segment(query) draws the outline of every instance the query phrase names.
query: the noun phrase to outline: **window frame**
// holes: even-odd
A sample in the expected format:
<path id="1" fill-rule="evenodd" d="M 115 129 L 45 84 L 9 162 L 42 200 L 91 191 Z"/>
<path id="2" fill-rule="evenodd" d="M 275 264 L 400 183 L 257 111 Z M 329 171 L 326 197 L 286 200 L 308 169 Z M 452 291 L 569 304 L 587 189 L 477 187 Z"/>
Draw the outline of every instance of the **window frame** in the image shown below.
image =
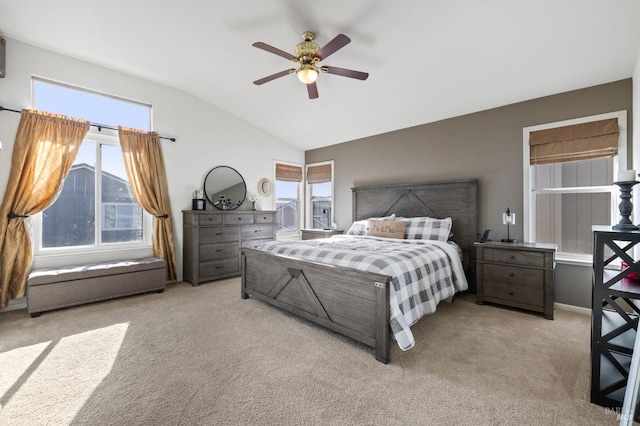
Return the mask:
<path id="1" fill-rule="evenodd" d="M 153 255 L 152 243 L 153 217 L 143 209 L 143 240 L 123 243 L 101 243 L 103 206 L 101 199 L 102 189 L 102 145 L 121 147 L 117 130 L 91 126 L 83 141 L 90 141 L 95 143 L 96 155 L 96 167 L 94 203 L 96 207 L 95 214 L 95 244 L 67 247 L 42 247 L 42 212 L 36 214 L 29 218 L 33 257 L 33 268 L 43 268 L 64 266 L 71 263 L 76 264 L 132 258 L 148 257 Z M 36 106 L 36 82 L 41 82 L 91 94 L 137 105 L 148 108 L 149 116 L 148 128 L 152 129 L 152 107 L 148 104 L 48 79 L 36 76 L 32 76 L 31 82 L 32 86 L 31 101 L 32 106 Z M 51 113 L 60 113 L 55 111 Z"/>
<path id="2" fill-rule="evenodd" d="M 304 179 L 305 183 L 305 213 L 305 229 L 313 229 L 313 219 L 311 216 L 313 212 L 311 204 L 311 184 L 306 181 L 307 172 L 310 167 L 320 166 L 327 164 L 331 164 L 331 179 L 330 183 L 331 191 L 331 214 L 329 226 L 331 226 L 335 221 L 335 194 L 334 177 L 335 171 L 334 160 L 321 161 L 323 162 L 310 163 L 305 165 Z"/>
<path id="3" fill-rule="evenodd" d="M 82 142 L 90 141 L 95 143 L 96 151 L 96 162 L 100 167 L 96 167 L 94 203 L 96 207 L 95 218 L 95 244 L 67 247 L 42 247 L 42 212 L 31 217 L 34 260 L 47 260 L 54 261 L 67 259 L 71 256 L 82 256 L 94 259 L 88 261 L 98 261 L 104 259 L 96 256 L 106 252 L 129 252 L 133 250 L 147 252 L 151 247 L 152 223 L 153 219 L 151 215 L 143 209 L 143 240 L 124 243 L 102 243 L 101 238 L 103 215 L 103 204 L 101 200 L 102 192 L 102 166 L 101 145 L 119 146 L 119 140 L 116 134 L 110 135 L 104 133 L 118 133 L 114 131 L 99 131 L 91 129 Z"/>
<path id="4" fill-rule="evenodd" d="M 536 228 L 536 193 L 561 194 L 596 193 L 611 192 L 611 225 L 615 224 L 619 215 L 617 208 L 618 192 L 616 188 L 612 186 L 560 188 L 536 191 L 532 189 L 534 176 L 530 160 L 529 139 L 532 132 L 608 119 L 617 118 L 619 130 L 618 141 L 618 153 L 613 163 L 614 181 L 622 167 L 626 170 L 627 160 L 627 110 L 613 112 L 532 126 L 523 128 L 523 214 L 524 239 L 525 242 L 535 242 Z M 556 252 L 556 260 L 562 263 L 582 265 L 592 263 L 592 255 L 562 252 Z"/>
<path id="5" fill-rule="evenodd" d="M 276 223 L 276 237 L 293 237 L 300 236 L 304 221 L 305 206 L 303 202 L 302 192 L 305 184 L 305 169 L 304 164 L 286 161 L 275 160 L 273 164 L 273 180 L 274 184 L 273 205 L 273 210 L 276 211 L 276 217 L 277 215 L 277 203 L 279 199 L 278 196 L 277 189 L 276 168 L 278 164 L 300 167 L 303 172 L 302 181 L 296 182 L 297 186 L 297 198 L 281 198 L 284 199 L 296 200 L 298 204 L 298 210 L 297 227 L 296 231 L 288 232 L 278 232 Z"/>

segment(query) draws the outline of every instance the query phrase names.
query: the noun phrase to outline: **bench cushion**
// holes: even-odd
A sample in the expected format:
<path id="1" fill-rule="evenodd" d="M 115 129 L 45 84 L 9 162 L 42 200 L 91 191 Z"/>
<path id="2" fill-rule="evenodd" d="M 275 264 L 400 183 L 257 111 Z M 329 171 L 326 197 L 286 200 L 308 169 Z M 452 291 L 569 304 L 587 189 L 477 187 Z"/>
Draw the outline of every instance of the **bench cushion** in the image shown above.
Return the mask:
<path id="1" fill-rule="evenodd" d="M 166 263 L 163 259 L 155 258 L 145 258 L 147 259 L 127 260 L 99 263 L 76 266 L 71 266 L 47 269 L 35 270 L 30 273 L 27 283 L 28 286 L 34 286 L 72 280 L 82 280 L 97 277 L 157 269 L 165 269 Z"/>

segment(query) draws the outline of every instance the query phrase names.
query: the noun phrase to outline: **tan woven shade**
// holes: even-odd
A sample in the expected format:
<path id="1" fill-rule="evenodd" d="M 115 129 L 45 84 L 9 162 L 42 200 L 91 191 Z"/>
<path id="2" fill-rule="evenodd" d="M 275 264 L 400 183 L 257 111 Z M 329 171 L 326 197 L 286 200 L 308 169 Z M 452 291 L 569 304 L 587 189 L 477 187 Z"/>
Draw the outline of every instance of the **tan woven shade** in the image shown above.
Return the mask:
<path id="1" fill-rule="evenodd" d="M 307 168 L 307 183 L 311 184 L 314 183 L 319 183 L 330 182 L 332 179 L 332 168 L 331 164 L 322 164 L 324 165 L 311 166 Z"/>
<path id="2" fill-rule="evenodd" d="M 619 132 L 617 118 L 609 119 L 531 132 L 529 141 L 530 149 L 530 165 L 536 165 L 587 160 L 612 157 L 618 153 L 618 138 Z"/>
<path id="3" fill-rule="evenodd" d="M 294 182 L 301 182 L 303 177 L 302 167 L 298 166 L 281 164 L 277 163 L 276 166 L 276 180 Z"/>

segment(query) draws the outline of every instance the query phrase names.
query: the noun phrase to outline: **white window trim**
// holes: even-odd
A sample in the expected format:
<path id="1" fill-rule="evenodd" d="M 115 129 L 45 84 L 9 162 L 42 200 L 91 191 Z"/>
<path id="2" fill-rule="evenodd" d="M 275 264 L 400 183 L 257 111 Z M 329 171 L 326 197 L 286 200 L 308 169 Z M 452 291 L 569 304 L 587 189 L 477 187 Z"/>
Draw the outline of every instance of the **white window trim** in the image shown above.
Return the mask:
<path id="1" fill-rule="evenodd" d="M 608 119 L 617 118 L 619 127 L 618 148 L 618 160 L 614 164 L 614 178 L 618 173 L 618 166 L 626 167 L 627 163 L 627 110 L 613 112 L 533 126 L 523 128 L 523 215 L 524 237 L 524 242 L 535 242 L 535 222 L 533 213 L 536 207 L 534 194 L 531 188 L 531 182 L 533 178 L 533 172 L 530 163 L 529 141 L 531 132 L 579 124 Z M 582 255 L 566 253 L 558 253 L 555 259 L 561 263 L 583 265 L 592 263 L 592 257 L 588 255 Z M 612 198 L 612 222 L 618 217 L 618 213 Z M 576 192 L 580 192 L 580 188 L 563 188 L 562 192 Z M 611 192 L 611 187 L 602 187 L 602 192 Z"/>
<path id="2" fill-rule="evenodd" d="M 297 232 L 283 232 L 277 233 L 277 237 L 291 237 L 300 236 L 303 227 L 305 214 L 304 216 L 305 207 L 303 201 L 302 193 L 305 183 L 305 173 L 303 173 L 302 181 L 298 183 L 298 189 L 297 194 L 299 210 L 298 215 L 298 222 L 299 228 Z M 274 160 L 273 167 L 273 172 L 274 192 L 272 208 L 275 212 L 277 199 L 276 186 L 276 165 L 279 164 L 294 166 L 299 167 L 304 171 L 305 169 L 303 164 L 287 161 Z"/>
<path id="3" fill-rule="evenodd" d="M 334 164 L 334 160 L 329 160 L 325 161 L 307 164 L 305 166 L 305 211 L 309 213 L 305 215 L 305 228 L 307 229 L 312 228 L 312 220 L 311 216 L 312 212 L 311 203 L 311 192 L 309 187 L 310 185 L 306 180 L 307 172 L 309 167 L 320 166 L 320 165 L 331 164 L 331 208 L 330 227 L 335 221 L 335 210 L 334 205 L 335 201 L 334 182 L 334 173 L 335 169 Z"/>
<path id="4" fill-rule="evenodd" d="M 28 219 L 31 225 L 31 237 L 33 244 L 33 268 L 46 268 L 83 263 L 91 263 L 103 261 L 118 260 L 125 258 L 139 258 L 153 256 L 151 237 L 153 226 L 153 217 L 143 209 L 143 231 L 144 239 L 140 241 L 127 243 L 114 243 L 67 247 L 45 248 L 41 247 L 42 221 L 42 213 L 37 214 Z M 99 130 L 91 128 L 84 140 L 90 140 L 101 144 L 119 146 L 119 142 L 116 131 L 105 129 Z M 95 224 L 96 242 L 101 228 L 102 212 L 96 212 Z M 95 191 L 96 205 L 98 205 L 101 189 L 99 182 Z M 98 149 L 96 161 L 101 161 L 100 154 L 101 150 Z"/>

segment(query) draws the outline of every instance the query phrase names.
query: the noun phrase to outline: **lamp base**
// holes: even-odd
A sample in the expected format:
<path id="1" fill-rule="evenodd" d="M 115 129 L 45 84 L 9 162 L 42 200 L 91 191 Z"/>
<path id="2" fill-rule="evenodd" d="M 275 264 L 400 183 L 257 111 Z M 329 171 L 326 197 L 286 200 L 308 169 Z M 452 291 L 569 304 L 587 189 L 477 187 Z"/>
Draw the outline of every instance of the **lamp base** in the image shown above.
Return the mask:
<path id="1" fill-rule="evenodd" d="M 516 243 L 516 240 L 514 239 L 501 239 L 501 242 L 512 243 Z"/>

